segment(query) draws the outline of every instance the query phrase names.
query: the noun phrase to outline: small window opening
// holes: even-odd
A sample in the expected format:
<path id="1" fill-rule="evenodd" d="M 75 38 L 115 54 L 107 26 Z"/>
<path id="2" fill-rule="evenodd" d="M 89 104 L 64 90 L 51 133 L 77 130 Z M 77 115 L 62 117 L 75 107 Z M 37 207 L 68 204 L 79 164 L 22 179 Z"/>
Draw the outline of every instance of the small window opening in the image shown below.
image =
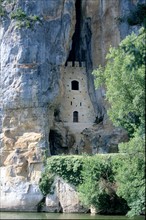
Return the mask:
<path id="1" fill-rule="evenodd" d="M 79 112 L 75 111 L 73 113 L 73 122 L 78 122 L 78 113 Z"/>
<path id="2" fill-rule="evenodd" d="M 79 82 L 75 80 L 74 79 L 71 83 L 71 89 L 74 90 L 79 90 Z"/>
<path id="3" fill-rule="evenodd" d="M 80 106 L 82 106 L 82 102 L 80 102 Z"/>
<path id="4" fill-rule="evenodd" d="M 72 102 L 71 100 L 71 104 L 72 106 Z"/>

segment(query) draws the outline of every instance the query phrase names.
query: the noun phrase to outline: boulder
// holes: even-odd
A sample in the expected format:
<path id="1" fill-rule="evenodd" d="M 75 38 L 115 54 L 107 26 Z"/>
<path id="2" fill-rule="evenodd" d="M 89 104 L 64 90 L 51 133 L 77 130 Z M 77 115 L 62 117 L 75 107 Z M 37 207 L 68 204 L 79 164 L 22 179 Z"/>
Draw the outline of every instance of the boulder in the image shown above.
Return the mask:
<path id="1" fill-rule="evenodd" d="M 84 207 L 83 206 L 80 201 L 79 198 L 79 196 L 74 186 L 68 183 L 61 178 L 60 177 L 56 177 L 54 181 L 54 183 L 52 187 L 54 188 L 54 190 L 53 194 L 51 194 L 47 195 L 45 205 L 46 203 L 46 207 L 45 209 L 46 211 L 50 211 L 54 210 L 58 212 L 58 211 L 62 211 L 64 213 L 78 213 L 76 212 L 82 213 L 87 212 L 88 209 Z"/>

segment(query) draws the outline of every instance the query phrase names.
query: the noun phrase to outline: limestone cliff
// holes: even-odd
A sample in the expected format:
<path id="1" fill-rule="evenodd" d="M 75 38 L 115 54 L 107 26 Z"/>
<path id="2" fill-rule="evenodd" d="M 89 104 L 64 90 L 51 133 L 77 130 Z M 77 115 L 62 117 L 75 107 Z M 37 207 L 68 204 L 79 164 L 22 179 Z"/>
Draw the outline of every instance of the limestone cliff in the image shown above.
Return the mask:
<path id="1" fill-rule="evenodd" d="M 4 11 L 0 24 L 1 31 L 0 40 L 1 44 L 0 51 L 1 64 L 0 91 L 0 114 L 1 174 L 1 210 L 37 210 L 37 205 L 43 197 L 38 187 L 38 183 L 43 167 L 42 161 L 44 153 L 50 156 L 50 141 L 51 134 L 55 135 L 54 141 L 58 136 L 59 147 L 62 148 L 55 153 L 75 153 L 76 146 L 74 135 L 64 127 L 63 122 L 58 128 L 55 121 L 60 120 L 58 112 L 63 96 L 63 92 L 62 75 L 61 70 L 67 61 L 76 61 L 80 62 L 84 61 L 86 65 L 87 86 L 89 95 L 94 109 L 95 116 L 102 119 L 103 125 L 108 123 L 106 116 L 106 104 L 104 101 L 105 92 L 103 88 L 95 91 L 93 80 L 92 70 L 100 64 L 105 64 L 105 56 L 110 45 L 117 46 L 121 39 L 127 35 L 131 29 L 125 24 L 120 25 L 117 20 L 126 10 L 129 11 L 137 1 L 131 0 L 124 0 L 120 1 L 114 0 L 76 0 L 14 0 L 8 1 L 4 0 L 1 6 Z M 82 132 L 83 137 L 79 147 L 80 152 L 86 150 L 86 146 L 91 144 L 93 149 L 87 149 L 92 153 L 101 152 L 96 149 L 102 147 L 97 137 L 87 139 L 86 132 Z M 108 136 L 110 130 L 110 139 L 112 139 L 112 132 L 114 128 L 107 130 L 102 127 L 101 131 Z M 114 147 L 124 137 L 114 136 Z M 64 143 L 70 143 L 72 150 L 66 150 Z M 98 137 L 102 138 L 102 132 L 99 132 Z"/>
<path id="2" fill-rule="evenodd" d="M 35 0 L 29 1 L 18 0 L 11 3 L 6 2 L 6 16 L 2 17 L 1 28 L 1 80 L 2 108 L 3 112 L 2 119 L 2 123 L 3 139 L 1 143 L 1 155 L 2 161 L 1 173 L 2 177 L 1 190 L 1 208 L 12 210 L 37 210 L 37 204 L 43 198 L 38 188 L 38 181 L 42 168 L 42 151 L 49 150 L 49 133 L 53 120 L 54 109 L 57 103 L 60 92 L 60 66 L 64 64 L 71 44 L 71 39 L 74 32 L 75 22 L 75 9 L 74 0 L 56 0 L 50 1 L 46 0 L 40 1 Z M 11 19 L 11 9 L 17 13 L 19 8 L 23 10 L 27 17 L 34 15 L 39 17 L 39 21 L 34 23 L 33 28 L 17 28 L 17 19 Z"/>

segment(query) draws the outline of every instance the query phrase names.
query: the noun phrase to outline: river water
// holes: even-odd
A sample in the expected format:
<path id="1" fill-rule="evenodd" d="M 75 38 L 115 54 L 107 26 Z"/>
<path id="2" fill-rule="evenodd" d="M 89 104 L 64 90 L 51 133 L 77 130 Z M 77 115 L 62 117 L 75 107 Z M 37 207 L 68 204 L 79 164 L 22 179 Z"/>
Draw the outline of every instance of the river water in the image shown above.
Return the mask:
<path id="1" fill-rule="evenodd" d="M 42 213 L 22 212 L 0 212 L 0 219 L 91 219 L 108 220 L 127 220 L 130 218 L 123 216 L 110 216 L 100 215 L 82 214 L 75 214 L 71 213 L 67 214 L 57 213 Z M 133 220 L 143 220 L 145 219 L 144 216 L 138 216 L 140 217 L 135 217 L 131 219 Z"/>

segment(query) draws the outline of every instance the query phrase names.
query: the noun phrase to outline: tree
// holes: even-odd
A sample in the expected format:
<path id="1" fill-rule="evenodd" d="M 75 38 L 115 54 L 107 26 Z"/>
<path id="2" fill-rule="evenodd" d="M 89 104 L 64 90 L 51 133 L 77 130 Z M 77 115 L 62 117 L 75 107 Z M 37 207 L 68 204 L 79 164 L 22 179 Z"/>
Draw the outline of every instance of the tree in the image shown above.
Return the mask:
<path id="1" fill-rule="evenodd" d="M 96 156 L 86 157 L 84 159 L 82 174 L 83 182 L 78 186 L 78 190 L 81 202 L 86 206 L 89 207 L 94 207 L 98 213 L 103 214 L 126 214 L 129 209 L 127 205 L 126 200 L 122 198 L 116 194 L 116 188 L 115 177 L 114 179 L 115 172 L 113 168 L 113 161 L 115 161 L 115 157 L 113 154 L 112 156 L 106 155 L 94 155 Z M 124 158 L 120 156 L 119 158 L 123 159 Z"/>
<path id="2" fill-rule="evenodd" d="M 129 133 L 130 138 L 129 142 L 119 144 L 119 152 L 124 153 L 127 155 L 123 161 L 117 161 L 117 164 L 121 163 L 121 165 L 116 166 L 115 162 L 115 179 L 118 185 L 117 194 L 126 200 L 128 205 L 131 209 L 127 214 L 131 216 L 138 215 L 144 212 L 145 208 L 145 164 L 145 155 L 144 151 L 145 141 L 145 129 L 144 131 L 145 113 L 144 109 L 145 103 L 145 60 L 146 56 L 145 51 L 146 51 L 145 42 L 145 34 L 146 30 L 143 28 L 141 28 L 138 35 L 133 33 L 125 38 L 119 45 L 118 48 L 110 48 L 109 52 L 107 56 L 107 63 L 105 67 L 99 67 L 97 71 L 96 69 L 93 73 L 95 77 L 95 86 L 97 87 L 100 85 L 104 84 L 106 88 L 106 100 L 110 103 L 110 107 L 108 111 L 108 115 L 115 125 L 121 126 L 125 128 Z"/>
<path id="3" fill-rule="evenodd" d="M 120 151 L 121 152 L 127 153 L 127 155 L 124 159 L 124 160 L 121 164 L 121 166 L 118 166 L 115 172 L 116 173 L 115 178 L 116 182 L 118 186 L 117 191 L 117 195 L 120 196 L 126 200 L 129 207 L 130 207 L 130 211 L 128 212 L 128 216 L 131 216 L 130 217 L 144 213 L 145 209 L 145 164 L 144 143 L 144 136 L 140 136 L 137 132 L 134 137 L 127 143 L 123 143 L 119 145 Z"/>
<path id="4" fill-rule="evenodd" d="M 127 129 L 131 136 L 137 128 L 141 127 L 141 129 L 144 129 L 144 113 L 145 95 L 144 91 L 145 85 L 145 60 L 146 56 L 145 51 L 145 30 L 143 27 L 140 31 L 138 36 L 133 33 L 125 38 L 120 44 L 118 48 L 110 48 L 109 52 L 107 56 L 107 64 L 105 68 L 100 66 L 98 69 L 93 71 L 95 78 L 95 86 L 97 87 L 103 83 L 106 87 L 106 98 L 110 104 L 111 107 L 108 111 L 108 115 L 115 125 L 121 126 Z"/>

